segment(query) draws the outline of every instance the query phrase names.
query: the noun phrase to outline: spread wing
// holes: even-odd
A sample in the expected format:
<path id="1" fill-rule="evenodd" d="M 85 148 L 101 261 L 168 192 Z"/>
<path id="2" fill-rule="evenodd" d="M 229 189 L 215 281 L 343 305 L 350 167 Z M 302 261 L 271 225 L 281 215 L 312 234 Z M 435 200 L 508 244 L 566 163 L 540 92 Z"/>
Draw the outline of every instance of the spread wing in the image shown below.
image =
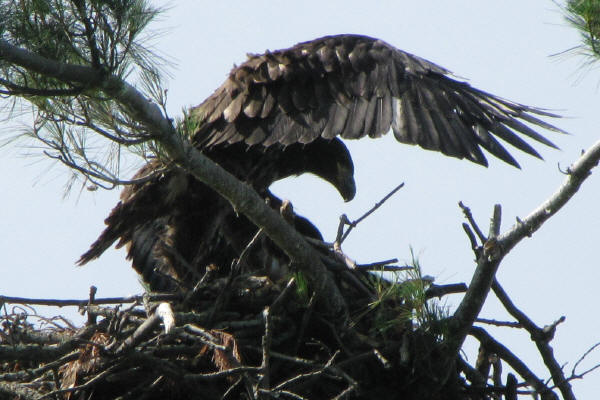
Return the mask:
<path id="1" fill-rule="evenodd" d="M 261 145 L 309 143 L 320 137 L 328 139 L 338 136 L 349 139 L 381 136 L 391 129 L 398 141 L 486 165 L 487 161 L 481 148 L 510 164 L 519 167 L 517 162 L 497 139 L 501 140 L 528 154 L 541 158 L 535 149 L 520 137 L 524 135 L 547 146 L 556 147 L 553 143 L 534 131 L 527 123 L 555 131 L 561 131 L 536 116 L 558 117 L 545 111 L 506 100 L 472 87 L 468 84 L 451 78 L 448 70 L 428 61 L 397 49 L 383 41 L 359 35 L 337 35 L 302 43 L 288 49 L 250 56 L 248 60 L 232 70 L 226 81 L 202 104 L 190 110 L 190 116 L 198 127 L 193 138 L 200 147 L 244 141 L 248 145 Z"/>

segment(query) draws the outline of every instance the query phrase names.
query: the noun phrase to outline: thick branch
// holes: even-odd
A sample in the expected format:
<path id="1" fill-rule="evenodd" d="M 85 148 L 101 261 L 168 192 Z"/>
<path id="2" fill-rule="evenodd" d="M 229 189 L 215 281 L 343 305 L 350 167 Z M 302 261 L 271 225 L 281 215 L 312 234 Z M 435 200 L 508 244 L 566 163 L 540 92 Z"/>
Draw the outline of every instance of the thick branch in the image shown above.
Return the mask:
<path id="1" fill-rule="evenodd" d="M 555 193 L 536 209 L 525 218 L 519 221 L 507 232 L 501 235 L 498 239 L 504 253 L 508 253 L 516 244 L 524 238 L 530 236 L 541 227 L 543 223 L 560 210 L 575 194 L 581 185 L 591 174 L 591 170 L 596 166 L 600 160 L 600 140 L 587 150 L 582 155 L 568 170 L 568 174 L 565 180 Z"/>
<path id="2" fill-rule="evenodd" d="M 477 265 L 470 284 L 466 293 L 454 314 L 450 326 L 451 332 L 448 336 L 447 342 L 446 355 L 450 364 L 454 360 L 475 320 L 482 308 L 503 255 L 499 253 L 496 239 L 493 237 L 485 242 L 484 247 L 484 251 L 480 253 L 477 261 Z M 490 232 L 492 236 L 496 234 L 500 224 L 500 214 L 499 207 L 496 206 L 492 220 Z"/>
<path id="3" fill-rule="evenodd" d="M 60 345 L 56 346 L 23 345 L 0 345 L 0 360 L 5 361 L 13 361 L 17 360 L 22 361 L 45 362 L 50 362 L 55 360 L 74 350 L 79 343 L 77 340 L 71 340 Z"/>

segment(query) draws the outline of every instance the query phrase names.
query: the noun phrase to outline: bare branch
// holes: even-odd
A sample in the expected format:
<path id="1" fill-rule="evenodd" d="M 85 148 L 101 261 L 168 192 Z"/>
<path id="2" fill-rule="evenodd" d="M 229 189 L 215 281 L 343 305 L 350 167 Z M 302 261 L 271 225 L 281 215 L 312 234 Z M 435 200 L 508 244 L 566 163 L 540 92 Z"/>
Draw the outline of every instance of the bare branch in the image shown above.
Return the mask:
<path id="1" fill-rule="evenodd" d="M 519 322 L 509 321 L 501 321 L 490 319 L 480 318 L 476 318 L 475 322 L 490 325 L 503 327 L 518 328 L 522 328 L 522 326 Z"/>
<path id="2" fill-rule="evenodd" d="M 600 342 L 599 342 L 590 347 L 576 362 L 573 367 L 572 372 L 572 376 L 578 375 L 578 377 L 580 377 L 584 375 L 589 372 L 590 372 L 599 367 L 600 367 L 600 364 L 597 365 L 593 367 L 582 373 L 578 374 L 575 372 L 580 363 L 594 350 L 600 346 Z"/>
<path id="3" fill-rule="evenodd" d="M 522 219 L 507 232 L 500 235 L 499 240 L 505 254 L 517 244 L 523 238 L 531 236 L 531 234 L 541 227 L 543 223 L 560 210 L 576 193 L 581 185 L 591 174 L 591 170 L 598 165 L 600 158 L 600 141 L 598 141 L 582 154 L 582 155 L 568 170 L 568 176 L 555 193 L 526 217 Z"/>
<path id="4" fill-rule="evenodd" d="M 54 306 L 62 307 L 67 306 L 85 306 L 89 304 L 89 299 L 66 299 L 62 300 L 56 299 L 43 299 L 27 298 L 4 296 L 0 296 L 0 304 L 4 303 L 37 305 Z M 134 295 L 136 296 L 131 296 L 108 298 L 95 298 L 93 304 L 110 304 L 133 303 L 142 303 L 145 295 Z M 162 294 L 158 295 L 149 295 L 149 300 L 153 302 L 164 301 L 179 299 L 179 295 L 171 294 Z"/>
<path id="5" fill-rule="evenodd" d="M 559 388 L 564 399 L 575 400 L 575 397 L 569 382 L 565 377 L 564 373 L 561 366 L 555 359 L 552 348 L 549 343 L 553 336 L 556 325 L 564 320 L 564 317 L 555 322 L 550 329 L 546 329 L 540 328 L 515 306 L 498 282 L 495 278 L 492 287 L 494 292 L 505 308 L 530 334 L 540 353 L 544 362 L 550 373 L 555 384 Z"/>
<path id="6" fill-rule="evenodd" d="M 505 255 L 520 241 L 534 232 L 549 218 L 553 215 L 572 197 L 600 160 L 600 140 L 583 154 L 569 169 L 569 175 L 558 191 L 528 216 L 519 222 L 507 232 L 484 242 L 484 253 L 477 258 L 477 266 L 468 290 L 453 316 L 450 325 L 450 333 L 447 340 L 446 356 L 449 364 L 453 363 L 460 349 L 469 330 L 480 311 L 492 285 L 498 266 Z M 493 235 L 499 231 L 500 219 L 499 208 L 496 206 L 490 230 Z M 564 390 L 563 397 L 570 391 Z M 554 357 L 549 357 L 547 361 L 551 361 Z"/>
<path id="7" fill-rule="evenodd" d="M 402 183 L 397 186 L 385 196 L 378 202 L 369 210 L 364 214 L 356 220 L 349 222 L 345 222 L 349 227 L 339 239 L 340 240 L 336 239 L 337 245 L 341 245 L 355 227 L 366 218 L 374 212 L 380 207 L 390 198 L 404 186 L 404 183 Z"/>
<path id="8" fill-rule="evenodd" d="M 492 337 L 483 329 L 479 327 L 472 327 L 470 330 L 470 335 L 474 336 L 488 351 L 496 353 L 501 358 L 507 362 L 522 378 L 539 393 L 549 393 L 553 395 L 556 400 L 558 399 L 543 382 L 540 378 L 539 378 L 515 355 L 507 348 Z"/>
<path id="9" fill-rule="evenodd" d="M 471 211 L 469 207 L 468 207 L 461 201 L 460 200 L 459 205 L 459 206 L 462 210 L 465 216 L 465 217 L 477 235 L 477 236 L 481 242 L 482 243 L 484 243 L 487 239 L 477 224 L 474 219 Z"/>
<path id="10" fill-rule="evenodd" d="M 448 294 L 463 293 L 467 291 L 467 285 L 463 283 L 452 284 L 442 285 L 437 285 L 432 283 L 425 291 L 425 298 L 430 299 L 436 297 L 440 298 L 443 296 Z"/>

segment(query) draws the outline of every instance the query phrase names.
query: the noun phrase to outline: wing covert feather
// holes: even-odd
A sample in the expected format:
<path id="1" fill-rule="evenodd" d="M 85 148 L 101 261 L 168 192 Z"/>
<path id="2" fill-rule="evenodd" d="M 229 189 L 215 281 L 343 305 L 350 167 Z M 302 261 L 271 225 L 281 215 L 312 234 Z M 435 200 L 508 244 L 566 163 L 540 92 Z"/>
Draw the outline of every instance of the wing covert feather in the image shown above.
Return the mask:
<path id="1" fill-rule="evenodd" d="M 532 126 L 563 132 L 538 117 L 558 117 L 544 110 L 509 101 L 472 87 L 467 83 L 454 79 L 448 70 L 424 59 L 398 49 L 380 40 L 360 35 L 336 35 L 301 43 L 290 48 L 251 56 L 246 62 L 233 69 L 225 83 L 202 104 L 191 109 L 190 116 L 197 119 L 201 127 L 194 133 L 194 141 L 202 147 L 243 140 L 249 145 L 269 146 L 277 144 L 309 143 L 320 137 L 330 139 L 339 136 L 349 139 L 381 136 L 391 130 L 398 141 L 486 165 L 487 161 L 480 147 L 513 166 L 519 165 L 494 136 L 521 151 L 539 157 L 537 152 L 520 134 L 549 147 L 557 146 L 534 130 Z"/>

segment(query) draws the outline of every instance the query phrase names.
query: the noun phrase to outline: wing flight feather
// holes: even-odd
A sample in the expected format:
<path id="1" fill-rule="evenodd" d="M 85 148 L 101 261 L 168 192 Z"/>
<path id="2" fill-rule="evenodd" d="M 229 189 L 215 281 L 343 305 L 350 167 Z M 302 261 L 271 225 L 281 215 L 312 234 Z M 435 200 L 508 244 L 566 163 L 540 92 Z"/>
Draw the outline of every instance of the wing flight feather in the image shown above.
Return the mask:
<path id="1" fill-rule="evenodd" d="M 479 164 L 488 165 L 482 149 L 518 168 L 518 163 L 495 137 L 523 152 L 540 158 L 536 150 L 519 135 L 525 136 L 544 145 L 556 147 L 552 142 L 534 130 L 532 126 L 563 132 L 538 117 L 558 117 L 548 111 L 512 102 L 472 87 L 467 83 L 453 78 L 448 70 L 431 62 L 398 49 L 380 40 L 360 35 L 337 35 L 304 42 L 290 48 L 252 56 L 244 63 L 233 69 L 225 83 L 203 103 L 190 111 L 190 118 L 196 118 L 201 128 L 191 134 L 200 147 L 244 141 L 249 145 L 271 146 L 277 144 L 309 143 L 320 137 L 330 139 L 338 136 L 349 139 L 380 136 L 392 129 L 397 141 L 441 152 L 449 156 L 468 159 Z"/>

